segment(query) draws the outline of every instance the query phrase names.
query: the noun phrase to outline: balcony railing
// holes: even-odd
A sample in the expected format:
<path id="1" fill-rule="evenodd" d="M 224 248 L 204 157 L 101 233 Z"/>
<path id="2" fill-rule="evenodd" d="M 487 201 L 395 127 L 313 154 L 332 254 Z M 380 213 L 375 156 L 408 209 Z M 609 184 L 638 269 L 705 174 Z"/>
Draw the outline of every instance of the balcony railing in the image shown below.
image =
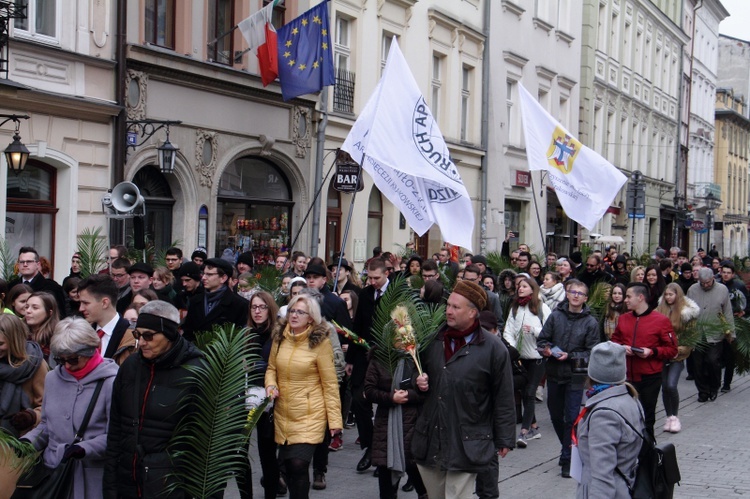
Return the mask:
<path id="1" fill-rule="evenodd" d="M 337 68 L 336 71 L 336 80 L 334 90 L 333 109 L 335 112 L 354 113 L 353 106 L 353 102 L 355 86 L 355 73 L 353 72 Z"/>

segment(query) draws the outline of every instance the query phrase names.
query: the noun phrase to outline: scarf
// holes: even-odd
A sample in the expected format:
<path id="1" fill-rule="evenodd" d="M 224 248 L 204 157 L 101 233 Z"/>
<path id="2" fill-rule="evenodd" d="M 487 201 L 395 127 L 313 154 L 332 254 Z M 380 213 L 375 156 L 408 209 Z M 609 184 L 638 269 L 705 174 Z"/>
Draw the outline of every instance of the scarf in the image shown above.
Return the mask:
<path id="1" fill-rule="evenodd" d="M 571 433 L 571 441 L 573 446 L 578 446 L 578 442 L 577 429 L 579 424 L 583 419 L 589 411 L 589 407 L 584 406 L 579 413 L 577 417 L 574 422 Z M 586 397 L 590 398 L 599 393 L 616 385 L 608 384 L 593 384 L 586 392 Z"/>
<path id="2" fill-rule="evenodd" d="M 67 365 L 64 367 L 67 373 L 74 377 L 75 379 L 79 381 L 93 371 L 97 366 L 103 362 L 103 358 L 98 350 L 95 350 L 94 354 L 88 361 L 84 367 L 77 371 L 72 371 L 68 369 Z"/>
<path id="3" fill-rule="evenodd" d="M 525 306 L 529 304 L 533 296 L 529 295 L 525 297 L 518 297 L 517 300 L 518 306 L 521 307 Z"/>
<path id="4" fill-rule="evenodd" d="M 388 416 L 387 445 L 387 467 L 391 472 L 391 479 L 393 484 L 397 485 L 401 477 L 405 474 L 406 464 L 404 445 L 404 432 L 403 425 L 402 404 L 395 404 L 389 409 Z M 403 380 L 405 359 L 401 358 L 398 362 L 392 378 L 391 394 L 400 388 L 402 378 Z"/>
<path id="5" fill-rule="evenodd" d="M 479 326 L 478 320 L 475 320 L 471 326 L 465 330 L 461 331 L 451 328 L 447 329 L 444 334 L 444 344 L 445 358 L 446 362 L 450 360 L 452 356 L 466 344 L 465 337 L 469 335 L 476 330 Z M 454 346 L 450 346 L 452 342 Z"/>
<path id="6" fill-rule="evenodd" d="M 586 398 L 590 398 L 599 393 L 616 385 L 599 383 L 591 386 L 586 392 Z"/>
<path id="7" fill-rule="evenodd" d="M 27 359 L 20 365 L 16 367 L 11 366 L 7 357 L 0 359 L 0 417 L 2 417 L 2 426 L 11 430 L 15 436 L 18 432 L 10 424 L 10 420 L 4 418 L 24 409 L 32 407 L 27 394 L 23 391 L 22 384 L 32 378 L 41 364 L 43 357 L 41 349 L 38 344 L 32 341 L 26 341 L 26 347 Z"/>
<path id="8" fill-rule="evenodd" d="M 211 292 L 204 292 L 204 310 L 205 316 L 208 316 L 211 311 L 212 311 L 222 298 L 228 287 L 223 285 L 221 288 L 215 291 Z"/>

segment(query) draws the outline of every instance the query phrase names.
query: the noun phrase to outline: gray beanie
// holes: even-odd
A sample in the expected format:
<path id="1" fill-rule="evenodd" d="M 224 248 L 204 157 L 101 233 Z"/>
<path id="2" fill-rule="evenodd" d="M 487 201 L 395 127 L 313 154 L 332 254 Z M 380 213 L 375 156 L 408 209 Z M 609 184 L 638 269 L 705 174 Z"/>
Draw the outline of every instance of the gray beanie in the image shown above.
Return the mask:
<path id="1" fill-rule="evenodd" d="M 590 379 L 598 383 L 615 384 L 620 384 L 626 381 L 626 357 L 625 348 L 621 345 L 608 341 L 596 345 L 591 351 L 588 369 L 588 375 Z"/>

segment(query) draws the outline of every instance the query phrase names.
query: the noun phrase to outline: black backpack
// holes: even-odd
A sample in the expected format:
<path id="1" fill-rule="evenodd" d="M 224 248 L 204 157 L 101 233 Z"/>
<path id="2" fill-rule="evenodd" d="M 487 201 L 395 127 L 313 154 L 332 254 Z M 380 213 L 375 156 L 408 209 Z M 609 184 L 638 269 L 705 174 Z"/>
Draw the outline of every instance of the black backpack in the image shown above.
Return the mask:
<path id="1" fill-rule="evenodd" d="M 638 464 L 630 477 L 626 476 L 619 468 L 615 468 L 616 473 L 622 477 L 628 485 L 631 497 L 635 499 L 671 499 L 673 495 L 674 485 L 679 483 L 681 477 L 677 460 L 675 446 L 671 443 L 657 444 L 656 440 L 645 430 L 639 431 L 616 410 L 605 407 L 601 407 L 594 410 L 606 410 L 616 413 L 643 441 L 639 454 Z"/>

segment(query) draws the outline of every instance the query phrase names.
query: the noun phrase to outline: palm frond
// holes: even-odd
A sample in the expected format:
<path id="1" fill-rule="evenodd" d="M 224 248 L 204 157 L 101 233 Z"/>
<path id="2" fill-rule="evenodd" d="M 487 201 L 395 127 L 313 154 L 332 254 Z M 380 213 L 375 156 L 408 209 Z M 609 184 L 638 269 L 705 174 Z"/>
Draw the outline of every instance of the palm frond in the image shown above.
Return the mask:
<path id="1" fill-rule="evenodd" d="M 484 256 L 486 256 L 488 266 L 498 275 L 505 269 L 512 269 L 513 267 L 509 259 L 502 256 L 501 252 L 493 251 L 488 253 Z"/>
<path id="2" fill-rule="evenodd" d="M 83 229 L 77 240 L 77 251 L 79 255 L 81 263 L 81 277 L 85 278 L 100 271 L 106 263 L 106 259 L 109 246 L 106 238 L 102 233 L 102 227 L 97 227 L 93 230 L 87 227 Z"/>
<path id="3" fill-rule="evenodd" d="M 744 374 L 750 372 L 750 320 L 743 318 L 735 318 L 735 328 L 736 338 L 734 342 L 735 360 L 735 371 L 739 374 Z"/>
<path id="4" fill-rule="evenodd" d="M 9 282 L 17 277 L 14 269 L 17 259 L 12 253 L 9 245 L 6 239 L 0 237 L 0 277 Z"/>
<path id="5" fill-rule="evenodd" d="M 278 291 L 280 286 L 282 273 L 275 268 L 277 267 L 270 265 L 263 265 L 256 271 L 252 272 L 252 275 L 246 280 L 246 284 L 252 288 L 259 288 L 273 295 Z"/>
<path id="6" fill-rule="evenodd" d="M 594 316 L 599 323 L 605 314 L 609 300 L 611 288 L 611 285 L 603 282 L 596 282 L 589 291 L 588 299 L 586 303 L 591 311 L 591 315 Z"/>
<path id="7" fill-rule="evenodd" d="M 245 393 L 247 381 L 247 368 L 261 359 L 251 345 L 249 331 L 229 324 L 199 335 L 196 344 L 205 352 L 205 362 L 198 366 L 188 367 L 192 374 L 187 384 L 193 396 L 184 402 L 192 407 L 190 413 L 178 426 L 169 444 L 169 450 L 172 460 L 177 463 L 173 476 L 176 480 L 173 489 L 179 488 L 192 497 L 209 497 L 223 490 L 230 476 L 240 473 L 246 466 L 247 457 L 244 453 L 251 425 L 258 420 L 250 418 L 245 405 Z"/>
<path id="8" fill-rule="evenodd" d="M 154 268 L 159 267 L 166 267 L 166 252 L 168 248 L 174 247 L 178 247 L 182 244 L 180 240 L 176 240 L 171 242 L 169 246 L 166 248 L 155 249 L 152 258 L 152 262 L 151 264 Z"/>
<path id="9" fill-rule="evenodd" d="M 395 307 L 400 305 L 406 307 L 413 327 L 417 345 L 417 351 L 421 352 L 432 340 L 444 321 L 445 317 L 445 305 L 427 304 L 420 300 L 416 291 L 408 286 L 405 278 L 399 277 L 391 282 L 380 301 L 373 319 L 372 333 L 375 359 L 392 374 L 395 370 L 397 362 L 407 354 L 402 350 L 395 348 L 396 329 L 390 314 Z"/>
<path id="10" fill-rule="evenodd" d="M 13 469 L 23 474 L 29 471 L 34 467 L 41 455 L 33 446 L 30 442 L 23 442 L 5 430 L 0 430 L 0 467 Z"/>

